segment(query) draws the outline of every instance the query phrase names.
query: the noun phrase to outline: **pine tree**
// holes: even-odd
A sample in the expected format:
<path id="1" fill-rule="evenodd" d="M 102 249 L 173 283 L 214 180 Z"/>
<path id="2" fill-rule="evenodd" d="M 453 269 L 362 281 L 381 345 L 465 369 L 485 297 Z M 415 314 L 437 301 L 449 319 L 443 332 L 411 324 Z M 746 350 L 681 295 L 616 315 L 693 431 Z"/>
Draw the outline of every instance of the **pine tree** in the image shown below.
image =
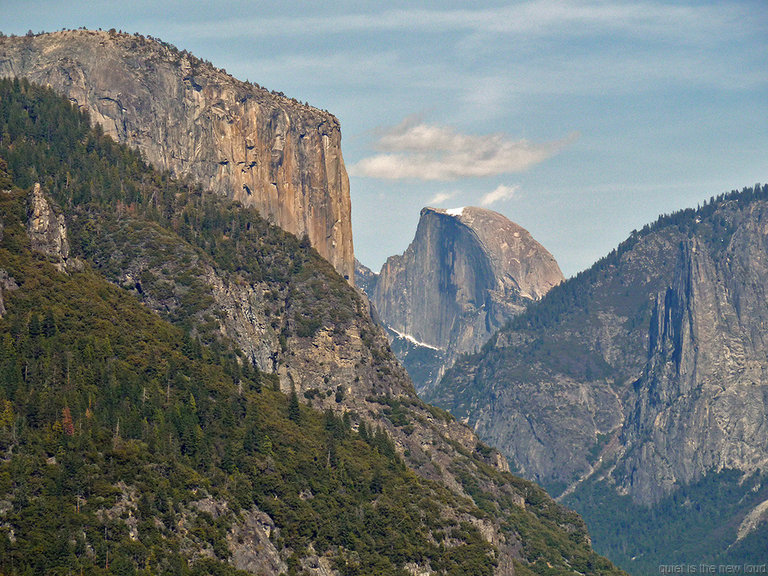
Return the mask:
<path id="1" fill-rule="evenodd" d="M 291 393 L 289 401 L 288 412 L 288 416 L 291 421 L 298 423 L 301 417 L 298 397 L 294 388 Z"/>

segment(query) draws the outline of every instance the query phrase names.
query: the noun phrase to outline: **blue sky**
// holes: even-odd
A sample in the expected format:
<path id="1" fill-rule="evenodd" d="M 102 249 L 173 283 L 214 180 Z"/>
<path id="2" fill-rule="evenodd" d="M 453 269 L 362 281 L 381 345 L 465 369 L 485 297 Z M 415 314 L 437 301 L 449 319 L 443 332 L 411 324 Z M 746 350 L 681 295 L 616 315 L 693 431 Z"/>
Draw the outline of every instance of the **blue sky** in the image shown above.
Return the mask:
<path id="1" fill-rule="evenodd" d="M 456 2 L 231 2 L 187 1 L 80 2 L 0 0 L 0 30 L 9 35 L 66 28 L 113 28 L 155 36 L 196 54 L 235 75 L 330 111 L 341 119 L 344 157 L 350 174 L 356 255 L 365 264 L 377 270 L 387 256 L 402 252 L 412 239 L 422 206 L 486 205 L 528 229 L 555 256 L 567 277 L 585 268 L 612 249 L 632 231 L 664 213 L 699 204 L 710 196 L 768 180 L 768 2 L 764 0 L 721 2 L 602 1 Z"/>

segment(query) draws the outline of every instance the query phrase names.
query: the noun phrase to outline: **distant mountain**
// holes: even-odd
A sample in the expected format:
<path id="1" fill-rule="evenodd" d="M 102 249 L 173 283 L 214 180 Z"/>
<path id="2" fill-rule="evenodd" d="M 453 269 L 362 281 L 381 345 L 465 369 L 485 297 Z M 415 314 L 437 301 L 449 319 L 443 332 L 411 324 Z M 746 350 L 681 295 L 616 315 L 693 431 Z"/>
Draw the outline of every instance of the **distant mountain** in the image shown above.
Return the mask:
<path id="1" fill-rule="evenodd" d="M 646 573 L 667 562 L 695 563 L 704 558 L 723 563 L 758 562 L 768 536 L 765 478 L 768 461 L 768 260 L 768 186 L 758 186 L 715 198 L 698 209 L 661 217 L 655 224 L 633 234 L 613 252 L 586 271 L 559 286 L 500 331 L 479 353 L 463 357 L 426 398 L 471 424 L 481 438 L 504 451 L 516 471 L 539 482 L 577 508 L 594 525 L 596 546 L 627 568 Z M 722 483 L 712 479 L 724 474 Z"/>
<path id="2" fill-rule="evenodd" d="M 543 490 L 508 473 L 504 459 L 446 413 L 421 402 L 358 293 L 307 242 L 269 224 L 253 210 L 200 187 L 151 169 L 135 152 L 88 126 L 88 118 L 51 91 L 17 79 L 0 81 L 0 513 L 0 564 L 8 574 L 46 573 L 303 574 L 521 574 L 620 573 L 592 551 L 582 519 L 551 500 Z"/>
<path id="3" fill-rule="evenodd" d="M 24 77 L 58 91 L 88 113 L 107 135 L 139 149 L 145 160 L 177 177 L 189 177 L 211 190 L 259 210 L 264 217 L 297 236 L 307 235 L 311 243 L 342 275 L 353 281 L 354 269 L 349 182 L 341 152 L 341 132 L 338 120 L 331 114 L 235 78 L 186 52 L 154 38 L 109 31 L 75 30 L 20 37 L 0 37 L 0 77 Z"/>
<path id="4" fill-rule="evenodd" d="M 393 338 L 393 348 L 409 372 L 420 392 L 427 390 L 435 383 L 458 354 L 475 351 L 510 318 L 522 311 L 528 303 L 539 299 L 564 278 L 553 257 L 524 229 L 500 214 L 483 208 L 466 207 L 453 210 L 424 208 L 413 240 L 403 255 L 389 257 L 377 276 L 359 269 L 358 282 L 371 298 L 383 323 Z"/>

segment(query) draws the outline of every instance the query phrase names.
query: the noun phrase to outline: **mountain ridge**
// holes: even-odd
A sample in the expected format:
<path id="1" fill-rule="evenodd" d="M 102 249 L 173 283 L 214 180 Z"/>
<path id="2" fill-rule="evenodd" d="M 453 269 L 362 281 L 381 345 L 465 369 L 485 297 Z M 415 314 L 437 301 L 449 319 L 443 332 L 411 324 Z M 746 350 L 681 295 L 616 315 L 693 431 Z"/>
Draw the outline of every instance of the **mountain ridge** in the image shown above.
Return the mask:
<path id="1" fill-rule="evenodd" d="M 511 320 L 479 353 L 461 359 L 427 398 L 468 422 L 483 439 L 505 452 L 514 470 L 545 485 L 593 521 L 600 522 L 596 502 L 618 506 L 609 513 L 620 518 L 629 509 L 667 505 L 682 488 L 706 483 L 708 476 L 737 470 L 745 479 L 765 474 L 766 395 L 765 384 L 764 290 L 768 250 L 765 241 L 768 187 L 759 185 L 713 198 L 699 207 L 660 217 L 655 223 L 633 233 L 619 247 L 589 269 L 550 291 L 548 295 Z M 635 561 L 623 552 L 643 545 L 643 535 L 656 529 L 650 524 L 622 537 L 612 530 L 600 532 L 605 541 L 596 543 L 619 553 L 627 569 L 652 570 L 654 556 Z M 720 561 L 727 562 L 741 517 L 728 516 L 733 538 L 721 534 L 699 553 L 714 554 L 713 546 L 719 546 Z M 718 509 L 716 503 L 707 509 L 727 517 L 728 509 Z M 678 538 L 693 538 L 683 529 Z"/>

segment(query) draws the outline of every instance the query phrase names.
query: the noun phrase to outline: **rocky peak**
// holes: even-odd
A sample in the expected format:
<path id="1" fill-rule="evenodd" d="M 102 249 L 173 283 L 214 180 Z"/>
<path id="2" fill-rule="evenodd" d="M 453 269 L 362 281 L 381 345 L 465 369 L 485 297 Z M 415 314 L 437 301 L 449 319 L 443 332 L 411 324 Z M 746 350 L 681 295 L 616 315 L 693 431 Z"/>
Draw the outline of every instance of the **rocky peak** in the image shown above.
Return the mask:
<path id="1" fill-rule="evenodd" d="M 553 256 L 534 239 L 528 231 L 497 212 L 477 207 L 464 207 L 460 209 L 447 210 L 428 208 L 422 209 L 422 216 L 429 211 L 452 216 L 473 233 L 481 246 L 496 279 L 496 289 L 504 294 L 507 298 L 527 300 L 538 300 L 554 286 L 563 281 L 563 276 Z"/>
<path id="2" fill-rule="evenodd" d="M 307 235 L 315 249 L 333 264 L 337 271 L 353 283 L 354 268 L 349 183 L 341 152 L 340 122 L 332 115 L 235 78 L 187 53 L 157 40 L 136 35 L 111 32 L 77 30 L 32 36 L 0 38 L 0 77 L 22 77 L 49 86 L 89 113 L 92 121 L 117 140 L 138 148 L 147 161 L 178 176 L 190 177 L 210 189 L 259 210 L 264 217 L 297 236 Z"/>
<path id="3" fill-rule="evenodd" d="M 377 280 L 373 300 L 384 321 L 392 328 L 430 346 L 445 349 L 452 347 L 461 352 L 468 351 L 482 344 L 507 317 L 521 310 L 527 301 L 538 299 L 552 287 L 564 279 L 553 257 L 524 229 L 498 213 L 482 208 L 471 207 L 449 210 L 428 207 L 423 209 L 414 240 L 403 255 L 390 257 L 382 268 Z"/>
<path id="4" fill-rule="evenodd" d="M 521 311 L 528 302 L 539 299 L 551 288 L 563 280 L 562 273 L 552 255 L 531 237 L 527 231 L 500 214 L 483 208 L 469 207 L 448 210 L 426 207 L 422 211 L 414 239 L 403 255 L 389 257 L 374 282 L 366 277 L 365 284 L 381 318 L 392 334 L 408 342 L 401 355 L 419 388 L 423 389 L 439 377 L 442 368 L 418 376 L 404 356 L 415 346 L 432 351 L 432 362 L 445 367 L 455 354 L 474 350 L 483 344 L 507 319 Z"/>

